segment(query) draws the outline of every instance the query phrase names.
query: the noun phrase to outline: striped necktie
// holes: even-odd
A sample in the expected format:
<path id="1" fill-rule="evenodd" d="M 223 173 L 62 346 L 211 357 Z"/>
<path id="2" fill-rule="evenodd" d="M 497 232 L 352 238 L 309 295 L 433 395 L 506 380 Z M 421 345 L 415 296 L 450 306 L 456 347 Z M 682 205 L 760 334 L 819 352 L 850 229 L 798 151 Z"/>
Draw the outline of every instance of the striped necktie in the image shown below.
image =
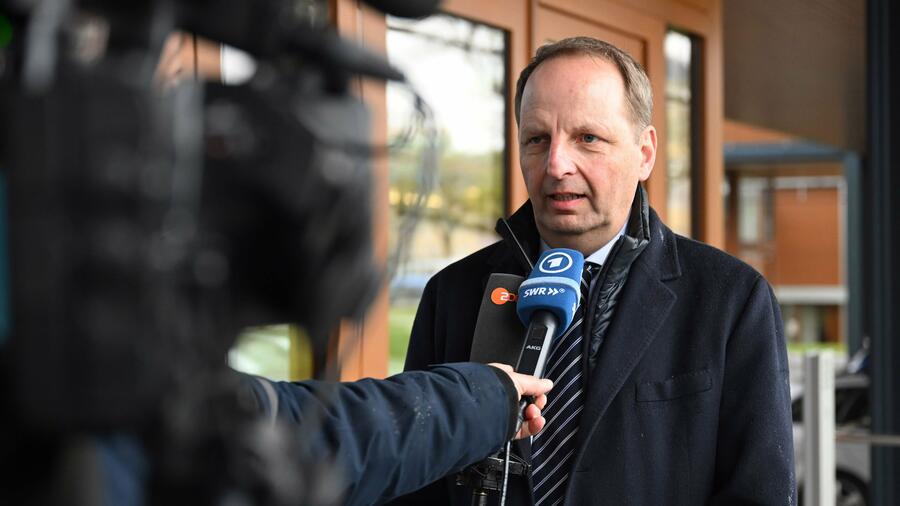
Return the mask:
<path id="1" fill-rule="evenodd" d="M 599 265 L 589 262 L 585 262 L 581 285 L 582 299 L 571 325 L 558 339 L 548 359 L 545 375 L 553 381 L 554 387 L 548 394 L 548 403 L 542 411 L 546 421 L 544 429 L 532 439 L 532 480 L 536 506 L 553 506 L 563 503 L 567 480 L 576 449 L 576 436 L 584 399 L 584 386 L 582 378 L 583 338 L 582 325 L 588 300 L 588 294 L 592 276 L 599 270 Z"/>

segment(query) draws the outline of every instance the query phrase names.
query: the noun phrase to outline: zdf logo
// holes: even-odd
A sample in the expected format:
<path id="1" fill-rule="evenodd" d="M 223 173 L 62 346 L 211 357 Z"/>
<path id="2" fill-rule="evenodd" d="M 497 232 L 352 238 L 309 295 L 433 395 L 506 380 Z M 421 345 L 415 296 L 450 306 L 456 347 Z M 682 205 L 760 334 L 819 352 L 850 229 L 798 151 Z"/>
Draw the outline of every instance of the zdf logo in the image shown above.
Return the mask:
<path id="1" fill-rule="evenodd" d="M 502 305 L 508 302 L 513 302 L 517 300 L 517 294 L 513 293 L 502 287 L 499 287 L 494 289 L 491 293 L 491 298 L 492 302 L 496 305 Z"/>

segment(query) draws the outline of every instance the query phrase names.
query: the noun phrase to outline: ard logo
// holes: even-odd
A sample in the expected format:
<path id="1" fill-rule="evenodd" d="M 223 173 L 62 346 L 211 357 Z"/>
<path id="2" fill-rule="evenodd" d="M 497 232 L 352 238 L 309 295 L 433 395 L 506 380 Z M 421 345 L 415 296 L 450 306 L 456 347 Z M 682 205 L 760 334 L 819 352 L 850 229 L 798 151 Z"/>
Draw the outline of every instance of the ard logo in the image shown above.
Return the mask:
<path id="1" fill-rule="evenodd" d="M 518 298 L 516 294 L 511 292 L 506 289 L 502 287 L 498 287 L 492 291 L 491 296 L 492 302 L 496 305 L 502 305 L 508 302 L 515 302 Z"/>
<path id="2" fill-rule="evenodd" d="M 563 251 L 556 251 L 547 255 L 541 262 L 538 267 L 539 271 L 548 274 L 555 274 L 563 272 L 570 268 L 573 263 L 572 257 Z"/>

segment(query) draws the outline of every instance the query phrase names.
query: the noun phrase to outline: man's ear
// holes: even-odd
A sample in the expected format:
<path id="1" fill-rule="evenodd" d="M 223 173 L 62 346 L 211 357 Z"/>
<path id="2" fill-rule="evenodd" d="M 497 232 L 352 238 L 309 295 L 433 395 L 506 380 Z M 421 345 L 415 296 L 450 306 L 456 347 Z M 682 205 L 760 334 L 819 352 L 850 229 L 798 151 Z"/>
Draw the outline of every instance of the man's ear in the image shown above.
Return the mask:
<path id="1" fill-rule="evenodd" d="M 640 135 L 639 144 L 641 152 L 641 162 L 639 172 L 639 177 L 640 181 L 646 181 L 650 176 L 654 167 L 657 149 L 657 133 L 654 126 L 648 125 Z"/>

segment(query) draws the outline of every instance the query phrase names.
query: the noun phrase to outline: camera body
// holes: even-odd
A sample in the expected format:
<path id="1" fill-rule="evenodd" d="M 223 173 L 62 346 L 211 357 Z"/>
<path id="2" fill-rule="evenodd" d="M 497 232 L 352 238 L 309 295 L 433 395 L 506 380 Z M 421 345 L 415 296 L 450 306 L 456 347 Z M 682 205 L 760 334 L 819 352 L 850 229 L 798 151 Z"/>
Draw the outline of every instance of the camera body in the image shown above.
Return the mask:
<path id="1" fill-rule="evenodd" d="M 148 468 L 147 497 L 164 504 L 221 498 L 223 490 L 242 490 L 258 504 L 302 503 L 316 493 L 313 477 L 334 467 L 304 459 L 302 441 L 275 425 L 267 430 L 242 393 L 244 378 L 227 368 L 226 355 L 241 327 L 288 322 L 303 325 L 311 339 L 319 368 L 324 364 L 329 333 L 342 318 L 361 318 L 379 288 L 383 272 L 373 259 L 370 207 L 371 184 L 369 114 L 364 104 L 348 92 L 348 80 L 359 72 L 383 78 L 403 78 L 385 62 L 342 40 L 328 29 L 298 17 L 289 0 L 116 2 L 101 0 L 32 2 L 5 0 L 0 9 L 16 35 L 0 52 L 0 171 L 5 181 L 8 264 L 9 326 L 0 340 L 0 370 L 2 461 L 22 464 L 0 496 L 23 504 L 47 502 L 47 494 L 28 491 L 49 487 L 62 490 L 93 472 L 82 443 L 125 435 L 141 449 Z M 153 86 L 153 73 L 164 36 L 174 29 L 188 30 L 245 49 L 259 59 L 259 72 L 241 87 L 187 82 L 164 94 Z M 287 470 L 311 478 L 305 491 L 269 479 Z M 256 468 L 236 461 L 248 453 L 256 454 Z M 275 448 L 263 444 L 274 436 L 285 443 Z M 79 504 L 78 497 L 69 496 L 59 502 Z"/>

